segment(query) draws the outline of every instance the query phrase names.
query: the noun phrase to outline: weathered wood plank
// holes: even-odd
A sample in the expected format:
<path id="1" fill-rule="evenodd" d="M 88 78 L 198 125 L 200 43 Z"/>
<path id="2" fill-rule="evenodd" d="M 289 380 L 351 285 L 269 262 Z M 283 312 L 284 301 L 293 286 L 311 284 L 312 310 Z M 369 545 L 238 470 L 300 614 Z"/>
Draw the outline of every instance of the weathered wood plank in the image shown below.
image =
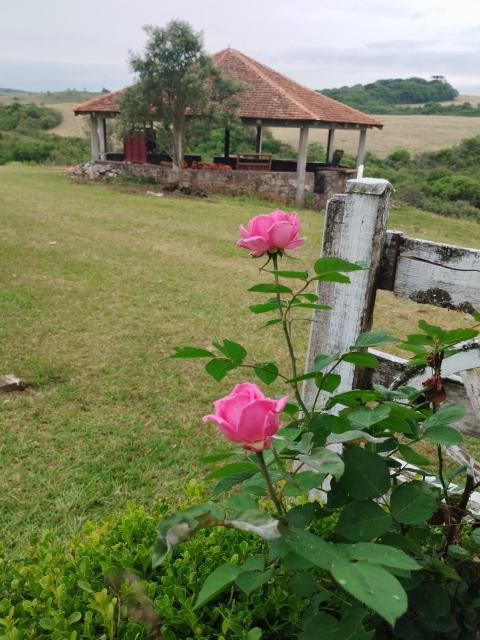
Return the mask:
<path id="1" fill-rule="evenodd" d="M 477 394 L 477 405 L 472 399 L 474 393 L 479 394 L 480 387 L 473 387 L 473 392 L 462 382 L 462 377 L 470 371 L 477 371 L 473 367 L 480 367 L 480 344 L 475 342 L 472 349 L 455 355 L 445 360 L 442 369 L 445 380 L 445 388 L 449 402 L 465 404 L 466 410 L 465 417 L 458 425 L 459 430 L 466 434 L 476 437 L 480 437 L 480 417 L 478 411 L 480 398 Z M 430 371 L 425 368 L 407 368 L 405 359 L 371 349 L 369 351 L 378 357 L 379 366 L 373 374 L 372 383 L 381 384 L 388 387 L 406 384 L 420 388 L 423 380 L 430 378 Z M 462 371 L 464 367 L 469 367 L 469 371 Z M 455 374 L 461 372 L 461 377 Z"/>
<path id="2" fill-rule="evenodd" d="M 388 231 L 378 284 L 379 288 L 390 290 L 399 296 L 408 298 L 416 302 L 469 312 L 480 308 L 480 250 L 473 249 L 409 238 L 398 232 Z"/>
<path id="3" fill-rule="evenodd" d="M 350 273 L 351 285 L 328 282 L 319 282 L 317 292 L 320 302 L 332 306 L 333 310 L 329 312 L 319 311 L 314 312 L 307 357 L 307 372 L 313 369 L 315 357 L 320 353 L 334 353 L 343 351 L 353 344 L 360 333 L 370 330 L 376 291 L 376 280 L 383 251 L 389 202 L 392 189 L 387 180 L 362 179 L 348 181 L 346 195 L 336 196 L 329 201 L 325 223 L 322 255 L 339 257 L 354 262 L 361 261 L 370 265 L 370 269 Z M 342 362 L 337 370 L 342 378 L 340 390 L 350 389 L 354 386 L 369 386 L 368 371 Z M 302 388 L 306 404 L 313 403 L 317 390 L 310 379 Z"/>

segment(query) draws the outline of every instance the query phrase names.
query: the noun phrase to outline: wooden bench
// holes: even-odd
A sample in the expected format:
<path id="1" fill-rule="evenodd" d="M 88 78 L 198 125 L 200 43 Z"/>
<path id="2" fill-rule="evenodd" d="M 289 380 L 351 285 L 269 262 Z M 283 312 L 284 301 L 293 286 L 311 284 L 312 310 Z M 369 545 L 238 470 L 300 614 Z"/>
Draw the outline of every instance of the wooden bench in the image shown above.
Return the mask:
<path id="1" fill-rule="evenodd" d="M 250 153 L 241 153 L 235 155 L 236 159 L 235 170 L 261 171 L 270 171 L 272 163 L 272 154 Z"/>

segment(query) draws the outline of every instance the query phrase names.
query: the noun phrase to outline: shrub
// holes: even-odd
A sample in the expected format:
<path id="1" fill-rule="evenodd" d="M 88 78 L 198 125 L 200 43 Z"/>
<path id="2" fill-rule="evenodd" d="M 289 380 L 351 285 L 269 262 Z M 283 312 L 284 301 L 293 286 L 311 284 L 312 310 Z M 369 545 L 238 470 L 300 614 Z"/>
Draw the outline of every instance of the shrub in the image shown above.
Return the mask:
<path id="1" fill-rule="evenodd" d="M 461 200 L 466 202 L 475 207 L 480 207 L 480 180 L 472 178 L 468 176 L 460 175 L 454 175 L 450 176 L 446 176 L 435 181 L 431 186 L 432 195 L 442 200 L 447 200 L 452 201 Z"/>

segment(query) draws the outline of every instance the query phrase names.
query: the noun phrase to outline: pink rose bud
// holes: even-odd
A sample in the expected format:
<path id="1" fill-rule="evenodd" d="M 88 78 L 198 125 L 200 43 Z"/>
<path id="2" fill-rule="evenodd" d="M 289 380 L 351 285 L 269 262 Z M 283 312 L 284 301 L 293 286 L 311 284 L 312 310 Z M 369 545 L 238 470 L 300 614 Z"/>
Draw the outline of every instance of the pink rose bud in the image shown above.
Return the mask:
<path id="1" fill-rule="evenodd" d="M 255 384 L 246 382 L 236 385 L 229 395 L 214 402 L 215 413 L 203 417 L 204 422 L 211 420 L 217 424 L 227 439 L 240 443 L 244 449 L 259 452 L 270 446 L 274 434 L 278 431 L 280 422 L 279 415 L 288 401 L 288 395 L 277 401 L 266 397 Z"/>
<path id="2" fill-rule="evenodd" d="M 289 214 L 281 210 L 276 210 L 268 214 L 260 215 L 256 216 L 249 221 L 247 229 L 242 225 L 240 225 L 240 232 L 242 239 L 237 242 L 237 246 L 244 248 L 249 250 L 252 257 L 260 257 L 267 253 L 271 253 L 278 252 L 283 253 L 284 249 L 294 250 L 300 247 L 305 241 L 305 237 L 299 237 L 300 229 L 297 212 L 293 212 Z"/>

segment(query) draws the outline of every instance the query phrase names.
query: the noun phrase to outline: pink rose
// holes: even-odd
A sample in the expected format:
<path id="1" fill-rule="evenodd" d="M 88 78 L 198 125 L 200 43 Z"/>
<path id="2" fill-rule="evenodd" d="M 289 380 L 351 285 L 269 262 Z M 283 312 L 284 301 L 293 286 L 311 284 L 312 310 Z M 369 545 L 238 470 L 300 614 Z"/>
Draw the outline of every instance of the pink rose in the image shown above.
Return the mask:
<path id="1" fill-rule="evenodd" d="M 293 212 L 290 214 L 280 210 L 276 210 L 268 214 L 258 215 L 249 220 L 247 229 L 242 225 L 240 225 L 240 232 L 242 239 L 237 242 L 237 246 L 248 249 L 252 257 L 262 257 L 265 253 L 278 252 L 282 253 L 286 249 L 294 250 L 300 247 L 304 243 L 305 238 L 299 237 L 300 227 L 297 213 Z"/>
<path id="2" fill-rule="evenodd" d="M 288 395 L 277 401 L 266 397 L 255 384 L 246 382 L 236 385 L 229 395 L 214 402 L 215 413 L 203 417 L 204 423 L 210 420 L 216 423 L 227 438 L 240 444 L 245 449 L 259 452 L 270 446 L 273 436 L 279 429 L 279 414 L 285 406 L 288 400 Z"/>

